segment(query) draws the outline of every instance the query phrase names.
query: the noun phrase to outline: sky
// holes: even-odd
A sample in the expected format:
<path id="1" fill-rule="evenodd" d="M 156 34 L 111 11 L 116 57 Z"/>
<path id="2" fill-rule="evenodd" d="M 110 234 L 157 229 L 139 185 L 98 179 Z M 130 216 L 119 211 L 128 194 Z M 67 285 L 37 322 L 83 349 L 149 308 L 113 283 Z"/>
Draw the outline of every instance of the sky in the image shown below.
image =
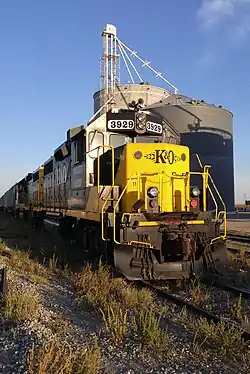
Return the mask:
<path id="1" fill-rule="evenodd" d="M 66 138 L 67 129 L 87 122 L 93 113 L 93 93 L 100 88 L 100 59 L 102 52 L 101 33 L 105 24 L 110 23 L 117 27 L 119 38 L 144 59 L 151 61 L 153 67 L 179 88 L 180 93 L 225 107 L 234 113 L 234 139 L 236 202 L 243 202 L 245 198 L 250 199 L 250 129 L 249 125 L 250 109 L 248 102 L 250 92 L 250 0 L 159 0 L 155 2 L 147 0 L 111 0 L 107 1 L 99 0 L 0 0 L 0 132 L 1 136 L 0 155 L 0 195 L 10 186 L 28 173 L 33 171 L 51 156 L 53 152 Z M 142 76 L 152 84 L 164 86 L 162 82 L 137 64 Z M 121 81 L 125 82 L 129 79 L 122 68 Z"/>

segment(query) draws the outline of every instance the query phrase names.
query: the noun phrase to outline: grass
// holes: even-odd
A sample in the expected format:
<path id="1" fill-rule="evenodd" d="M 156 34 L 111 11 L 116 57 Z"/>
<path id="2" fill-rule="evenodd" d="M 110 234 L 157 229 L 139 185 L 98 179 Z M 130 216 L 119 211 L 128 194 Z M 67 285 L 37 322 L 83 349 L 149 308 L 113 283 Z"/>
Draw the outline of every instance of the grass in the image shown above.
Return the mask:
<path id="1" fill-rule="evenodd" d="M 245 305 L 245 300 L 243 299 L 241 293 L 238 298 L 230 305 L 229 299 L 228 302 L 228 307 L 230 315 L 238 322 L 242 325 L 243 328 L 250 332 L 250 328 L 249 313 Z"/>
<path id="2" fill-rule="evenodd" d="M 143 345 L 146 350 L 149 351 L 159 358 L 165 357 L 171 353 L 173 349 L 174 345 L 172 340 L 169 336 L 166 331 L 162 330 L 160 326 L 161 319 L 161 315 L 157 316 L 153 309 L 146 309 L 144 308 L 139 311 L 135 315 L 133 319 L 133 328 L 136 333 L 142 338 Z"/>
<path id="3" fill-rule="evenodd" d="M 105 312 L 101 310 L 106 329 L 110 336 L 111 340 L 115 343 L 121 343 L 124 339 L 126 335 L 128 327 L 127 324 L 127 319 L 128 315 L 127 311 L 123 311 L 122 309 L 116 310 L 115 311 L 112 307 L 108 307 L 107 311 Z"/>
<path id="4" fill-rule="evenodd" d="M 54 373 L 63 374 L 95 374 L 99 373 L 101 362 L 101 352 L 96 342 L 93 346 L 86 346 L 80 351 L 75 351 L 75 349 L 65 342 L 61 342 L 55 338 L 47 343 L 44 343 L 40 349 L 35 349 L 35 344 L 32 345 L 27 357 L 28 369 L 28 374 L 56 374 Z"/>
<path id="5" fill-rule="evenodd" d="M 33 319 L 39 316 L 40 306 L 39 301 L 37 296 L 28 293 L 22 292 L 10 292 L 5 295 L 3 302 L 4 308 L 4 316 L 6 320 L 13 320 L 17 322 L 23 322 L 27 320 Z"/>
<path id="6" fill-rule="evenodd" d="M 244 248 L 240 247 L 239 247 L 237 252 L 236 254 L 229 252 L 229 265 L 234 269 L 238 270 L 242 270 L 249 271 L 250 269 L 250 260 L 249 255 Z"/>
<path id="7" fill-rule="evenodd" d="M 14 250 L 10 252 L 12 253 L 11 258 L 8 259 L 7 264 L 12 268 L 16 270 L 21 274 L 30 277 L 31 281 L 35 283 L 44 284 L 48 281 L 49 273 L 47 269 L 37 261 L 30 258 L 30 252 L 28 251 Z"/>
<path id="8" fill-rule="evenodd" d="M 100 266 L 98 270 L 94 272 L 88 265 L 82 272 L 72 277 L 75 290 L 79 297 L 82 305 L 88 305 L 99 310 L 101 309 L 104 313 L 111 307 L 115 310 L 119 309 L 126 310 L 139 308 L 143 305 L 145 307 L 149 307 L 154 303 L 155 299 L 152 293 L 147 290 L 138 290 L 132 286 L 128 286 L 127 282 L 119 278 L 112 278 L 108 267 Z"/>
<path id="9" fill-rule="evenodd" d="M 199 346 L 198 342 L 200 342 L 200 348 L 206 344 L 204 343 L 209 344 L 211 349 L 211 344 L 218 353 L 221 358 L 224 359 L 228 358 L 241 363 L 244 368 L 249 372 L 250 368 L 250 354 L 247 346 L 242 339 L 242 333 L 237 326 L 230 326 L 225 322 L 223 321 L 217 324 L 213 322 L 209 322 L 206 318 L 201 318 L 197 319 L 192 317 L 188 315 L 184 307 L 177 317 L 177 321 L 195 333 L 195 348 L 199 350 Z"/>
<path id="10" fill-rule="evenodd" d="M 189 286 L 188 287 L 190 294 L 190 299 L 193 304 L 197 306 L 200 306 L 203 302 L 208 300 L 211 295 L 211 290 L 210 290 L 205 286 L 202 284 L 201 284 L 199 280 L 192 280 Z"/>
<path id="11" fill-rule="evenodd" d="M 228 252 L 229 261 L 228 265 L 229 265 L 227 269 L 230 277 L 233 277 L 234 281 L 239 287 L 244 286 L 249 286 L 250 278 L 250 260 L 248 252 L 247 254 L 244 248 L 240 247 L 239 247 L 237 253 Z"/>
<path id="12" fill-rule="evenodd" d="M 173 343 L 166 331 L 162 330 L 160 326 L 161 316 L 157 312 L 158 308 L 155 297 L 152 292 L 146 289 L 138 289 L 128 284 L 124 280 L 111 278 L 109 268 L 102 266 L 94 273 L 88 265 L 82 273 L 76 275 L 73 279 L 75 290 L 80 297 L 80 301 L 83 306 L 89 305 L 94 309 L 99 310 L 102 316 L 104 327 L 110 338 L 116 344 L 122 344 L 129 334 L 137 335 L 142 342 L 143 350 L 153 354 L 158 357 L 167 356 L 171 351 L 173 347 Z"/>
<path id="13" fill-rule="evenodd" d="M 61 314 L 57 313 L 52 316 L 48 322 L 46 322 L 47 327 L 51 330 L 53 334 L 56 334 L 64 331 L 68 329 L 69 328 L 69 324 L 67 320 L 64 318 L 63 318 Z"/>
<path id="14" fill-rule="evenodd" d="M 8 247 L 7 243 L 0 237 L 0 255 L 7 255 L 7 253 L 9 254 L 11 250 Z"/>

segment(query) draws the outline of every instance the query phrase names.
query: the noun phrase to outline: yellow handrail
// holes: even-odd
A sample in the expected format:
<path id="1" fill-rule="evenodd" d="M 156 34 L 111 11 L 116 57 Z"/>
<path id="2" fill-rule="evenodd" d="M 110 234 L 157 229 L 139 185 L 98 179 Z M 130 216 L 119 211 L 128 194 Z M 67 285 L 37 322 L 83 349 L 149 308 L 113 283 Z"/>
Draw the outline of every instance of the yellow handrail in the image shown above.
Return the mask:
<path id="1" fill-rule="evenodd" d="M 221 238 L 224 239 L 226 238 L 227 223 L 226 210 L 226 206 L 222 197 L 217 188 L 211 175 L 208 172 L 208 177 L 212 184 L 215 190 L 216 194 L 217 194 L 222 205 L 224 210 L 218 212 L 218 205 L 216 201 L 213 193 L 208 183 L 207 182 L 207 187 L 210 194 L 215 204 L 216 208 L 216 221 L 218 221 L 219 220 L 221 215 L 223 216 L 224 228 L 224 235 L 218 237 L 211 240 L 211 243 Z M 196 155 L 196 158 L 201 169 L 205 169 L 207 165 L 206 164 L 203 168 L 203 165 L 198 154 L 194 154 L 195 157 Z"/>
<path id="2" fill-rule="evenodd" d="M 116 220 L 115 213 L 118 206 L 126 190 L 131 182 L 134 173 L 132 173 L 127 183 L 119 197 L 115 205 L 114 206 L 113 212 L 114 214 L 113 231 L 113 239 L 116 244 L 122 244 L 116 240 Z"/>

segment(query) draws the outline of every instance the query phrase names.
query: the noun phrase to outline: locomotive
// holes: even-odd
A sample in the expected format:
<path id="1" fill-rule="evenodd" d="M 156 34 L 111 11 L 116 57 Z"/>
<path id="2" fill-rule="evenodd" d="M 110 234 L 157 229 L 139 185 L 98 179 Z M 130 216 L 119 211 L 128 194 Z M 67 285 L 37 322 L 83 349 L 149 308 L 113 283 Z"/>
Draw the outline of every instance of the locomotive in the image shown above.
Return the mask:
<path id="1" fill-rule="evenodd" d="M 88 259 L 104 258 L 129 280 L 152 279 L 160 280 L 186 278 L 199 273 L 217 263 L 222 264 L 226 263 L 226 208 L 209 172 L 209 165 L 203 165 L 198 155 L 191 155 L 188 147 L 181 145 L 179 135 L 173 127 L 160 117 L 142 109 L 138 104 L 128 109 L 111 109 L 85 126 L 80 126 L 67 131 L 67 140 L 57 148 L 49 159 L 6 192 L 0 201 L 4 208 L 12 210 L 14 214 L 21 214 L 26 219 L 41 225 L 45 217 L 50 214 L 58 217 L 60 230 L 64 236 L 75 239 Z M 207 211 L 207 198 L 210 193 L 215 205 L 214 215 Z M 190 171 L 190 157 L 197 157 L 200 170 Z M 192 184 L 192 176 L 202 178 L 202 189 Z M 218 201 L 224 205 L 223 211 L 218 210 Z M 224 231 L 221 235 L 220 226 L 224 222 Z"/>

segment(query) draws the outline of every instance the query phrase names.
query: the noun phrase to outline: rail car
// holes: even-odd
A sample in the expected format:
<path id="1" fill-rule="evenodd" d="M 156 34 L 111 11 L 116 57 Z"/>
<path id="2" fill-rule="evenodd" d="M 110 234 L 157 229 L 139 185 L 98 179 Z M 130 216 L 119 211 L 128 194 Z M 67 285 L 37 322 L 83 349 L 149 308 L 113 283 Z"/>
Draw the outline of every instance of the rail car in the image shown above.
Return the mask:
<path id="1" fill-rule="evenodd" d="M 12 209 L 22 213 L 26 218 L 42 225 L 45 215 L 52 214 L 59 217 L 60 230 L 65 237 L 74 238 L 83 250 L 84 255 L 88 260 L 101 258 L 112 262 L 115 268 L 130 280 L 151 279 L 172 279 L 187 278 L 217 263 L 222 264 L 226 263 L 226 231 L 220 234 L 220 226 L 226 218 L 226 209 L 218 212 L 218 202 L 225 206 L 209 172 L 209 165 L 203 166 L 198 155 L 195 155 L 200 165 L 200 171 L 190 171 L 190 156 L 189 148 L 180 144 L 179 133 L 161 118 L 143 110 L 134 108 L 127 110 L 112 110 L 100 116 L 89 124 L 68 130 L 66 141 L 57 148 L 49 159 L 35 171 L 14 186 L 16 193 Z M 207 210 L 207 197 L 210 193 L 216 206 L 214 217 Z M 204 181 L 202 190 L 191 184 L 192 176 L 199 177 Z"/>

